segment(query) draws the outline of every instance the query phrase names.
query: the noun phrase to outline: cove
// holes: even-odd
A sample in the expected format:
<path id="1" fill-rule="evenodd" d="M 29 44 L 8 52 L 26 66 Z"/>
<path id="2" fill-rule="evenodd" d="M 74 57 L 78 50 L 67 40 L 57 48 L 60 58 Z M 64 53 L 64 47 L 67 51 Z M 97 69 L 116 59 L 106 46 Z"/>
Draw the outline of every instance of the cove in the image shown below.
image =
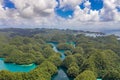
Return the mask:
<path id="1" fill-rule="evenodd" d="M 4 58 L 0 58 L 0 70 L 7 70 L 13 72 L 28 72 L 34 69 L 36 66 L 35 64 L 25 65 L 19 65 L 12 63 L 6 63 L 4 62 Z"/>

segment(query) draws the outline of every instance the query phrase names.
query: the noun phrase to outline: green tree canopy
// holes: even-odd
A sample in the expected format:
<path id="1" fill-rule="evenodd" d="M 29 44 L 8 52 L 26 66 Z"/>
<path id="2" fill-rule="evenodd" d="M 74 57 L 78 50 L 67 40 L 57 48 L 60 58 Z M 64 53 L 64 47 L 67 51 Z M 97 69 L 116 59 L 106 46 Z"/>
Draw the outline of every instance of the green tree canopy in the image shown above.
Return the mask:
<path id="1" fill-rule="evenodd" d="M 76 80 L 96 80 L 96 78 L 93 72 L 88 70 L 85 70 L 85 71 L 78 75 L 75 79 Z"/>
<path id="2" fill-rule="evenodd" d="M 103 76 L 103 80 L 120 80 L 120 73 L 117 71 L 109 71 Z"/>

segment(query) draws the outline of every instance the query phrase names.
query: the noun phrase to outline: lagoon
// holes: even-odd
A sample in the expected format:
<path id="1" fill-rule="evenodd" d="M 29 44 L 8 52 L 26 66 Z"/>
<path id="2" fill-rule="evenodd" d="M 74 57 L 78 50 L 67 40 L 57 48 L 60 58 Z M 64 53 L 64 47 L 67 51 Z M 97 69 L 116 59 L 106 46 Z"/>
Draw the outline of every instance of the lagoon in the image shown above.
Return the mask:
<path id="1" fill-rule="evenodd" d="M 0 58 L 0 70 L 7 70 L 13 72 L 28 72 L 34 69 L 36 66 L 35 64 L 25 65 L 19 65 L 12 63 L 6 63 L 4 62 L 4 58 Z"/>

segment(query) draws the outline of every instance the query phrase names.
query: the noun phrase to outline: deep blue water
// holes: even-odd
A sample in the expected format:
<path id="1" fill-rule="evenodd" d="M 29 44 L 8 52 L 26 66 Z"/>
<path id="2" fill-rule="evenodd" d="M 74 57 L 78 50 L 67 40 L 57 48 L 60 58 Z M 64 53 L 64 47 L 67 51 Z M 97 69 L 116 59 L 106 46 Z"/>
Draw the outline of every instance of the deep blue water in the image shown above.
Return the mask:
<path id="1" fill-rule="evenodd" d="M 34 69 L 36 66 L 35 64 L 25 65 L 17 65 L 13 63 L 4 63 L 4 59 L 2 58 L 0 58 L 0 70 L 7 70 L 13 72 L 28 72 Z"/>
<path id="2" fill-rule="evenodd" d="M 57 74 L 53 76 L 51 80 L 70 80 L 68 76 L 66 74 L 62 68 L 60 68 L 59 70 L 58 68 L 58 73 Z"/>

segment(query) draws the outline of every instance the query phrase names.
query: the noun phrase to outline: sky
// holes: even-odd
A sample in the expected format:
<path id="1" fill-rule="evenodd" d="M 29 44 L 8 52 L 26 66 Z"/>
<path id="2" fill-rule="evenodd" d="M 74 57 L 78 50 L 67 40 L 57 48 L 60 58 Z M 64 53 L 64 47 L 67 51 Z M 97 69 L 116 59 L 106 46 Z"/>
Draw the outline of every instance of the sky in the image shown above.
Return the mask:
<path id="1" fill-rule="evenodd" d="M 9 28 L 13 27 L 14 28 L 53 28 L 68 29 L 66 28 L 73 29 L 90 30 L 94 30 L 98 31 L 102 30 L 120 30 L 120 0 L 0 0 L 0 28 Z"/>

